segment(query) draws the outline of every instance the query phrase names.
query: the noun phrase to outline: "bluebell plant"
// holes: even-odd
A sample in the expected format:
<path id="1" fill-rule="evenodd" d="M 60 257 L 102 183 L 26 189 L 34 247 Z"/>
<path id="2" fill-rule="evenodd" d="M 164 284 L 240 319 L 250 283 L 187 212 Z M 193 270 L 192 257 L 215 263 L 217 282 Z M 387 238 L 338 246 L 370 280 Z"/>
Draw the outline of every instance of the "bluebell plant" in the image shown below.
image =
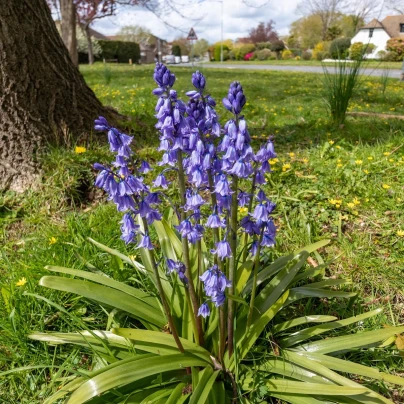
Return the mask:
<path id="1" fill-rule="evenodd" d="M 183 253 L 180 261 L 175 262 L 167 257 L 160 257 L 158 251 L 154 260 L 164 258 L 167 273 L 176 274 L 186 287 L 195 321 L 195 340 L 203 345 L 203 331 L 201 319 L 210 315 L 212 305 L 220 309 L 221 350 L 220 355 L 222 359 L 226 342 L 231 356 L 234 343 L 234 299 L 226 299 L 226 295 L 235 296 L 237 257 L 240 252 L 244 258 L 251 257 L 255 263 L 252 276 L 256 278 L 262 249 L 274 246 L 275 242 L 276 227 L 271 215 L 276 205 L 267 197 L 262 187 L 271 171 L 269 160 L 277 157 L 271 137 L 254 153 L 246 119 L 243 114 L 246 98 L 242 85 L 236 81 L 231 83 L 227 95 L 221 102 L 231 116 L 224 125 L 220 125 L 214 98 L 207 91 L 207 84 L 204 75 L 198 71 L 193 74 L 191 79 L 194 89 L 187 92 L 188 102 L 180 100 L 174 88 L 176 77 L 165 65 L 157 63 L 153 75 L 157 87 L 152 91 L 157 98 L 155 113 L 160 140 L 159 150 L 163 153 L 158 166 L 162 167 L 152 181 L 145 181 L 144 176 L 153 171 L 147 162 L 137 160 L 131 148 L 132 138 L 109 126 L 103 116 L 95 121 L 95 129 L 107 132 L 110 149 L 117 156 L 110 168 L 96 163 L 95 168 L 100 171 L 95 184 L 104 189 L 120 211 L 125 212 L 121 223 L 122 239 L 127 243 L 137 243 L 137 248 L 155 249 L 148 230 L 152 222 L 161 220 L 160 208 L 165 191 L 170 185 L 166 177 L 169 170 L 176 171 L 178 188 L 179 213 L 177 230 L 182 242 Z M 199 282 L 203 283 L 204 297 L 195 286 L 190 266 L 190 245 L 196 245 L 200 255 L 202 240 L 210 246 L 209 268 L 203 271 L 200 259 L 198 267 Z M 255 295 L 255 290 L 251 297 L 249 318 L 251 319 Z M 247 207 L 245 215 L 240 216 L 238 207 Z M 212 242 L 207 242 L 206 233 L 213 234 Z M 140 231 L 139 220 L 143 222 L 144 232 Z M 172 332 L 176 333 L 174 324 L 170 324 Z"/>

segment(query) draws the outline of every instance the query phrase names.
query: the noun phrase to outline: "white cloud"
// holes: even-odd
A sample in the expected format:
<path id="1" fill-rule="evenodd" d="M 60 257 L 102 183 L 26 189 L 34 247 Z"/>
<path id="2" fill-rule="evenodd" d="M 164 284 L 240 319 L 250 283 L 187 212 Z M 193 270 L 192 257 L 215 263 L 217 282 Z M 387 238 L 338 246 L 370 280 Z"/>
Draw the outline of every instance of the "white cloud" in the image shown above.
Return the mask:
<path id="1" fill-rule="evenodd" d="M 199 38 L 204 38 L 213 43 L 220 40 L 221 32 L 221 2 L 204 0 L 198 4 L 193 4 L 182 11 L 184 15 L 193 19 L 200 19 L 196 22 L 174 13 L 164 18 L 172 27 L 166 25 L 149 11 L 138 7 L 124 7 L 120 9 L 117 15 L 98 20 L 94 25 L 94 29 L 106 35 L 115 35 L 121 26 L 128 25 L 141 25 L 150 29 L 152 33 L 164 39 L 172 40 L 179 36 L 183 36 L 193 26 Z M 301 16 L 296 13 L 296 6 L 299 0 L 284 0 L 280 2 L 276 0 L 271 0 L 261 8 L 250 7 L 240 0 L 224 0 L 223 7 L 223 22 L 224 38 L 234 40 L 239 37 L 244 37 L 248 35 L 248 31 L 259 23 L 274 20 L 278 32 L 282 35 L 288 34 L 289 24 Z M 257 5 L 265 3 L 265 0 L 247 0 L 249 4 Z"/>

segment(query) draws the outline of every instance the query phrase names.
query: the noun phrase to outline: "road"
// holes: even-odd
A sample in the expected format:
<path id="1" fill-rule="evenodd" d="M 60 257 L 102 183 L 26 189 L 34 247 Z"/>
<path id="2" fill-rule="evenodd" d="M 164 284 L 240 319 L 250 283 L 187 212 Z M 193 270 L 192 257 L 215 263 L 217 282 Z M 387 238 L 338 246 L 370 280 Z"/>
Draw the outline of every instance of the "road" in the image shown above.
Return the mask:
<path id="1" fill-rule="evenodd" d="M 197 63 L 196 66 L 200 66 L 204 68 L 227 69 L 236 69 L 259 70 L 286 71 L 296 72 L 319 73 L 323 73 L 323 68 L 320 66 L 296 66 L 276 65 L 250 64 L 231 64 L 225 63 L 222 65 L 218 63 Z M 362 69 L 362 73 L 369 76 L 381 76 L 387 71 L 384 69 L 380 69 L 368 67 L 369 68 Z M 389 77 L 394 78 L 401 78 L 401 70 L 397 69 L 389 69 Z M 332 72 L 335 66 L 326 66 Z M 189 66 L 192 64 L 180 64 L 183 66 Z"/>

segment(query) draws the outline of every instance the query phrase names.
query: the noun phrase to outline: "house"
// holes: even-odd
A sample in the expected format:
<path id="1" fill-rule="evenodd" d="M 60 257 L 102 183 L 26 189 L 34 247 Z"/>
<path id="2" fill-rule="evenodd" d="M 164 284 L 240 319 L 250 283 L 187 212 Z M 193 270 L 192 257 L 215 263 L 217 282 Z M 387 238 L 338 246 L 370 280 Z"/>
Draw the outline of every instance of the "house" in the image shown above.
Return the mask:
<path id="1" fill-rule="evenodd" d="M 368 55 L 368 58 L 377 58 L 378 51 L 385 51 L 386 49 L 387 41 L 392 38 L 404 37 L 404 15 L 399 15 L 395 16 L 388 16 L 381 21 L 374 19 L 360 29 L 352 39 L 351 43 L 361 42 L 365 44 L 374 44 L 376 47 L 372 54 Z"/>

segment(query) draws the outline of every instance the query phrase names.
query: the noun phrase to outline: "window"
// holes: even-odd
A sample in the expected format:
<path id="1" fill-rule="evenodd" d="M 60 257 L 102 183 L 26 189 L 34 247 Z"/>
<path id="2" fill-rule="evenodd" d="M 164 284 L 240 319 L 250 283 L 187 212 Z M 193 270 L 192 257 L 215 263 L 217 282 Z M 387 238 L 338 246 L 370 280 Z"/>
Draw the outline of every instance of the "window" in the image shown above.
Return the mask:
<path id="1" fill-rule="evenodd" d="M 403 33 L 404 33 L 404 23 L 401 23 L 400 26 L 400 32 Z"/>
<path id="2" fill-rule="evenodd" d="M 374 28 L 370 28 L 369 31 L 369 38 L 372 38 L 373 36 Z"/>

